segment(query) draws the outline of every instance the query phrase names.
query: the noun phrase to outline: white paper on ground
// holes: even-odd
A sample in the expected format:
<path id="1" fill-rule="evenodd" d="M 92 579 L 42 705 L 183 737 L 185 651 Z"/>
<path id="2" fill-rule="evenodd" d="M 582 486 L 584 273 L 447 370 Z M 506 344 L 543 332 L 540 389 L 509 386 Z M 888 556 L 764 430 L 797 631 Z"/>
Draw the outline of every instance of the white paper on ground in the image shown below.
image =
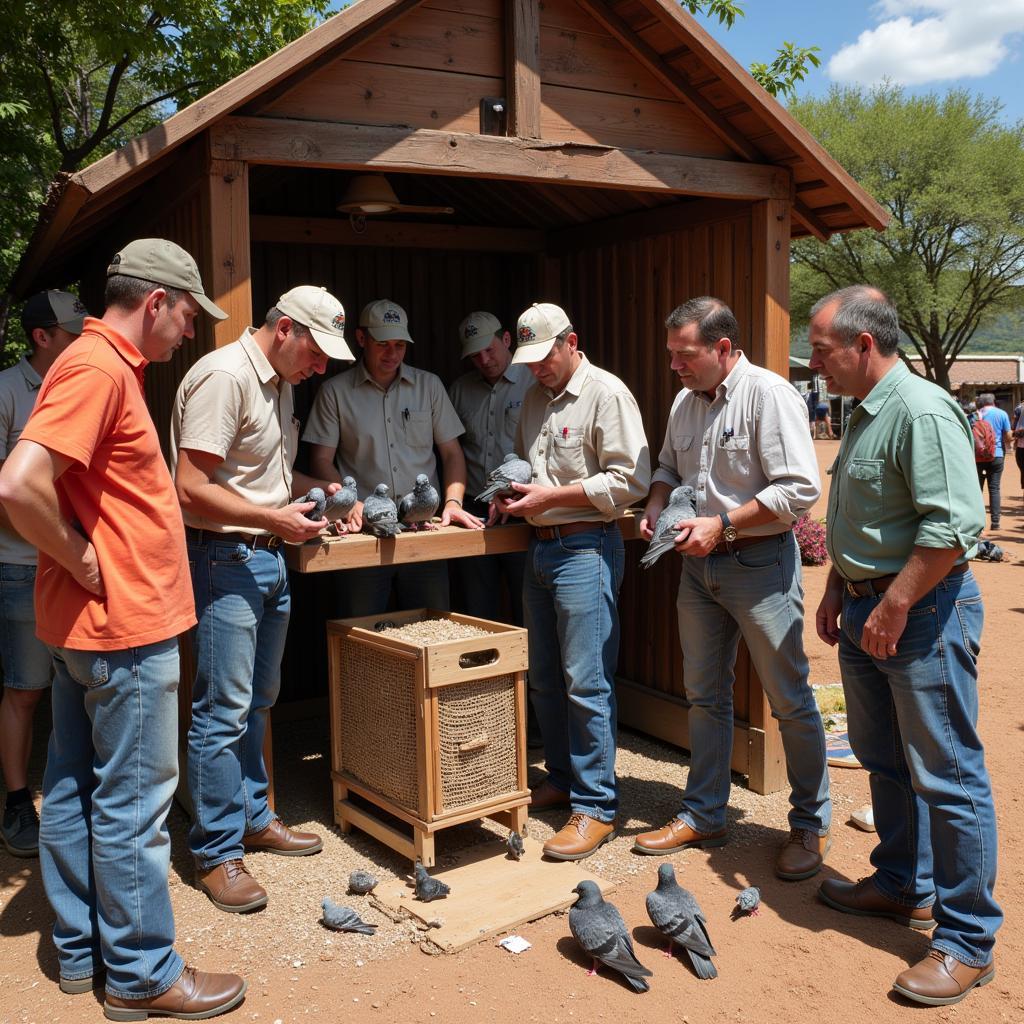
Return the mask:
<path id="1" fill-rule="evenodd" d="M 510 952 L 517 954 L 525 951 L 530 948 L 532 944 L 524 938 L 518 935 L 511 935 L 500 941 L 498 944 Z"/>

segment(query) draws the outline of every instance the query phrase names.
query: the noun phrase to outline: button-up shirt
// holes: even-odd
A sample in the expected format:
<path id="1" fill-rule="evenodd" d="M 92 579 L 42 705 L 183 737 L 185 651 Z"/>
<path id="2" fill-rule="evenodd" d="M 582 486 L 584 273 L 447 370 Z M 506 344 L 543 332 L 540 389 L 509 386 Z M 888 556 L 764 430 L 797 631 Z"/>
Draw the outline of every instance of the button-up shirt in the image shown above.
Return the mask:
<path id="1" fill-rule="evenodd" d="M 42 380 L 24 356 L 18 363 L 0 373 L 0 460 L 6 460 L 12 452 L 33 409 Z M 35 565 L 37 561 L 36 549 L 10 528 L 0 527 L 0 562 L 21 565 Z"/>
<path id="2" fill-rule="evenodd" d="M 526 392 L 517 435 L 517 449 L 532 466 L 534 483 L 551 487 L 581 483 L 592 507 L 553 508 L 527 519 L 534 525 L 552 526 L 578 521 L 611 522 L 647 493 L 650 481 L 650 455 L 637 402 L 622 380 L 591 364 L 585 355 L 560 395 L 539 385 Z"/>
<path id="3" fill-rule="evenodd" d="M 357 482 L 359 496 L 362 500 L 381 483 L 386 484 L 394 501 L 412 490 L 417 474 L 427 474 L 435 488 L 439 485 L 434 447 L 459 437 L 464 429 L 438 376 L 402 363 L 399 374 L 387 390 L 379 386 L 367 372 L 362 361 L 353 366 L 321 385 L 303 435 L 304 441 L 336 449 L 335 467 L 342 478 L 350 474 Z"/>
<path id="4" fill-rule="evenodd" d="M 821 491 L 817 462 L 807 426 L 807 412 L 802 398 L 788 381 L 767 369 L 751 364 L 741 351 L 738 360 L 710 400 L 703 392 L 686 390 L 677 397 L 671 410 L 655 479 L 674 488 L 682 483 L 695 487 L 698 517 L 728 513 L 754 499 L 774 513 L 776 521 L 741 530 L 744 536 L 768 536 L 784 532 L 813 506 Z"/>
<path id="5" fill-rule="evenodd" d="M 526 364 L 510 364 L 492 386 L 475 369 L 458 378 L 450 387 L 449 394 L 455 410 L 465 427 L 462 444 L 467 466 L 467 495 L 473 497 L 484 489 L 487 474 L 504 460 L 505 456 L 515 450 L 516 434 L 525 394 L 536 380 Z"/>
<path id="6" fill-rule="evenodd" d="M 916 546 L 961 549 L 960 563 L 972 553 L 984 526 L 984 507 L 976 479 L 972 436 L 966 418 L 952 398 L 938 386 L 910 372 L 903 362 L 896 362 L 853 412 L 832 469 L 827 522 L 827 549 L 837 572 L 847 580 L 860 581 L 900 572 Z"/>

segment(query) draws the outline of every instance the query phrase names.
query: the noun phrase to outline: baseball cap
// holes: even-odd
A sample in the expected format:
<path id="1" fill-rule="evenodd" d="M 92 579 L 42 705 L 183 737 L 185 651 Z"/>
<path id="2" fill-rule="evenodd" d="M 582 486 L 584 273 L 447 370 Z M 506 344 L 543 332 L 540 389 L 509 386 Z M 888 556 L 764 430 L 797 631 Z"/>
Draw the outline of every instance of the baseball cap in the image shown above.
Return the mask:
<path id="1" fill-rule="evenodd" d="M 33 295 L 27 300 L 21 314 L 21 323 L 27 334 L 36 328 L 47 328 L 58 326 L 75 335 L 81 334 L 88 311 L 85 306 L 77 296 L 63 291 L 47 290 Z"/>
<path id="2" fill-rule="evenodd" d="M 551 303 L 534 303 L 519 318 L 517 326 L 517 346 L 512 358 L 512 363 L 531 363 L 543 360 L 551 350 L 557 336 L 571 326 L 568 316 L 559 306 Z"/>
<path id="3" fill-rule="evenodd" d="M 458 330 L 458 335 L 462 345 L 461 356 L 468 357 L 485 349 L 491 342 L 495 335 L 500 334 L 502 329 L 499 321 L 493 314 L 483 311 L 478 311 L 469 314 L 460 324 Z"/>
<path id="4" fill-rule="evenodd" d="M 184 249 L 169 240 L 152 238 L 133 240 L 114 256 L 107 270 L 107 277 L 119 275 L 150 281 L 163 286 L 186 291 L 205 311 L 218 320 L 227 319 L 228 315 L 206 296 L 196 262 Z"/>
<path id="5" fill-rule="evenodd" d="M 332 359 L 355 361 L 355 356 L 344 339 L 345 315 L 342 303 L 323 287 L 304 285 L 293 288 L 280 297 L 275 305 L 278 310 L 309 330 L 318 346 Z"/>
<path id="6" fill-rule="evenodd" d="M 402 340 L 413 343 L 408 331 L 408 318 L 404 309 L 396 303 L 387 299 L 380 299 L 367 304 L 360 314 L 359 325 L 368 331 L 371 337 L 376 341 Z"/>

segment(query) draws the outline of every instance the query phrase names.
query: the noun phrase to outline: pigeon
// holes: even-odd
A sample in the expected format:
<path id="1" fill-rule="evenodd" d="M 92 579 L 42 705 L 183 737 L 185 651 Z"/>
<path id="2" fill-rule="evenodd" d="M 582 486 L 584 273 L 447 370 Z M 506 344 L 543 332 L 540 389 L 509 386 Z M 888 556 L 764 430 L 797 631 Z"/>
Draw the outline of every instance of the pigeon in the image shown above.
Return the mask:
<path id="1" fill-rule="evenodd" d="M 311 521 L 318 521 L 324 518 L 324 512 L 327 500 L 324 490 L 318 487 L 312 487 L 298 502 L 314 502 L 314 507 L 305 513 L 304 516 Z"/>
<path id="2" fill-rule="evenodd" d="M 717 970 L 710 958 L 717 954 L 710 941 L 702 911 L 692 894 L 677 884 L 671 863 L 664 863 L 659 867 L 657 888 L 646 896 L 647 913 L 655 927 L 670 940 L 665 956 L 671 956 L 673 941 L 683 947 L 688 955 L 698 978 L 705 980 L 717 977 Z"/>
<path id="3" fill-rule="evenodd" d="M 339 519 L 344 519 L 350 514 L 358 499 L 356 481 L 351 476 L 347 476 L 342 480 L 342 488 L 326 499 L 324 514 L 327 519 L 332 522 Z"/>
<path id="4" fill-rule="evenodd" d="M 374 936 L 377 925 L 364 922 L 354 910 L 348 907 L 337 904 L 326 897 L 322 900 L 323 922 L 329 928 L 339 931 L 355 932 Z"/>
<path id="5" fill-rule="evenodd" d="M 745 915 L 754 916 L 758 915 L 758 910 L 760 903 L 760 890 L 756 887 L 751 886 L 743 889 L 736 897 L 736 909 L 733 911 L 736 917 Z"/>
<path id="6" fill-rule="evenodd" d="M 490 503 L 496 496 L 509 497 L 518 495 L 509 485 L 514 482 L 527 485 L 532 479 L 532 468 L 529 462 L 519 458 L 517 454 L 511 453 L 506 455 L 502 464 L 490 471 L 487 476 L 485 489 L 477 496 L 476 500 L 483 503 Z"/>
<path id="7" fill-rule="evenodd" d="M 414 531 L 419 529 L 421 525 L 430 530 L 429 521 L 437 510 L 439 503 L 439 495 L 426 474 L 419 474 L 416 478 L 413 490 L 401 498 L 398 507 L 398 515 L 401 523 Z"/>
<path id="8" fill-rule="evenodd" d="M 371 874 L 362 870 L 355 870 L 350 873 L 348 885 L 350 893 L 362 895 L 368 894 L 374 890 L 378 884 L 378 880 Z"/>
<path id="9" fill-rule="evenodd" d="M 598 961 L 622 973 L 635 991 L 644 992 L 649 990 L 649 983 L 645 980 L 653 974 L 637 960 L 630 937 L 620 913 L 614 905 L 604 900 L 595 881 L 583 880 L 572 890 L 580 895 L 569 912 L 569 929 L 584 951 L 593 958 L 593 966 L 589 974 L 596 974 Z"/>
<path id="10" fill-rule="evenodd" d="M 684 485 L 674 488 L 670 495 L 668 503 L 658 517 L 648 549 L 641 559 L 640 564 L 645 568 L 649 568 L 665 553 L 673 549 L 676 535 L 681 531 L 676 529 L 676 524 L 683 520 L 696 517 L 696 495 L 692 486 Z"/>
<path id="11" fill-rule="evenodd" d="M 447 897 L 450 892 L 450 886 L 445 883 L 431 877 L 418 859 L 415 863 L 415 897 L 422 902 L 428 902 Z"/>
<path id="12" fill-rule="evenodd" d="M 389 487 L 382 483 L 377 485 L 373 493 L 367 497 L 363 507 L 363 519 L 364 529 L 378 537 L 393 537 L 403 531 L 403 527 L 398 521 L 397 507 L 388 495 Z"/>
<path id="13" fill-rule="evenodd" d="M 518 832 L 513 830 L 509 834 L 507 841 L 507 847 L 509 855 L 515 860 L 519 861 L 525 853 L 524 841 L 522 837 Z"/>

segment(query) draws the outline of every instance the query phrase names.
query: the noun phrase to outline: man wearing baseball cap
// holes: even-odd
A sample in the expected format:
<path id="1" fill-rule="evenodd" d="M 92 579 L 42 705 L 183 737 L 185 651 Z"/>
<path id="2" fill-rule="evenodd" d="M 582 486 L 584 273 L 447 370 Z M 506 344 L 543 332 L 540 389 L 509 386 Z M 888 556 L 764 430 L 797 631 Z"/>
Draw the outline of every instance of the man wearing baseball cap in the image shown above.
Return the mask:
<path id="1" fill-rule="evenodd" d="M 527 556 L 523 598 L 529 639 L 530 689 L 543 737 L 548 776 L 532 793 L 531 808 L 538 810 L 568 805 L 572 812 L 566 825 L 543 846 L 545 856 L 563 861 L 586 858 L 614 836 L 618 805 L 615 773 L 616 721 L 614 674 L 618 657 L 619 627 L 617 604 L 624 568 L 624 544 L 616 521 L 629 506 L 647 493 L 651 474 L 649 451 L 637 402 L 623 381 L 590 363 L 578 347 L 578 338 L 565 311 L 552 303 L 533 304 L 519 317 L 513 363 L 527 363 L 540 386 L 527 391 L 518 427 L 517 450 L 533 466 L 535 483 L 513 486 L 521 495 L 512 501 L 497 498 L 495 511 L 525 517 L 534 529 Z"/>
<path id="2" fill-rule="evenodd" d="M 62 992 L 84 994 L 105 983 L 107 1016 L 185 1015 L 205 1018 L 232 1008 L 242 1000 L 247 984 L 235 974 L 208 974 L 187 966 L 173 947 L 174 923 L 168 888 L 170 848 L 166 819 L 177 780 L 178 636 L 196 623 L 181 514 L 143 391 L 143 372 L 148 362 L 169 360 L 202 311 L 225 316 L 205 295 L 194 259 L 177 245 L 161 239 L 141 239 L 120 250 L 108 269 L 103 318 L 85 318 L 82 334 L 56 360 L 42 383 L 33 413 L 0 473 L 0 497 L 17 532 L 40 551 L 36 586 L 37 634 L 49 646 L 54 662 L 51 734 L 44 780 L 39 845 L 43 882 L 56 915 L 55 934 Z"/>
<path id="3" fill-rule="evenodd" d="M 48 648 L 36 636 L 33 596 L 37 557 L 36 549 L 20 537 L 0 510 L 0 628 L 4 640 L 0 648 L 4 685 L 0 713 L 0 764 L 7 793 L 0 829 L 0 839 L 11 855 L 29 857 L 38 855 L 38 818 L 27 782 L 27 768 L 31 747 L 33 714 L 44 690 L 51 684 L 52 664 Z M 0 466 L 11 453 L 31 413 L 44 376 L 61 352 L 81 333 L 86 309 L 76 295 L 50 290 L 31 296 L 24 306 L 21 319 L 31 352 L 0 374 Z"/>
<path id="4" fill-rule="evenodd" d="M 243 853 L 260 850 L 292 857 L 317 853 L 323 845 L 317 834 L 292 831 L 275 816 L 268 803 L 268 778 L 263 753 L 267 717 L 280 689 L 280 667 L 292 604 L 281 542 L 300 543 L 316 536 L 327 523 L 305 517 L 314 503 L 295 500 L 316 485 L 333 494 L 341 485 L 292 471 L 298 444 L 298 423 L 293 414 L 293 385 L 326 370 L 329 358 L 351 361 L 354 357 L 344 338 L 345 316 L 341 303 L 323 288 L 303 284 L 281 295 L 258 329 L 247 328 L 238 341 L 206 354 L 188 371 L 177 392 L 171 421 L 172 469 L 184 517 L 198 621 L 192 719 L 188 743 L 188 779 L 195 811 L 189 839 L 200 887 L 223 912 L 247 912 L 266 905 L 269 896 L 244 865 Z"/>

